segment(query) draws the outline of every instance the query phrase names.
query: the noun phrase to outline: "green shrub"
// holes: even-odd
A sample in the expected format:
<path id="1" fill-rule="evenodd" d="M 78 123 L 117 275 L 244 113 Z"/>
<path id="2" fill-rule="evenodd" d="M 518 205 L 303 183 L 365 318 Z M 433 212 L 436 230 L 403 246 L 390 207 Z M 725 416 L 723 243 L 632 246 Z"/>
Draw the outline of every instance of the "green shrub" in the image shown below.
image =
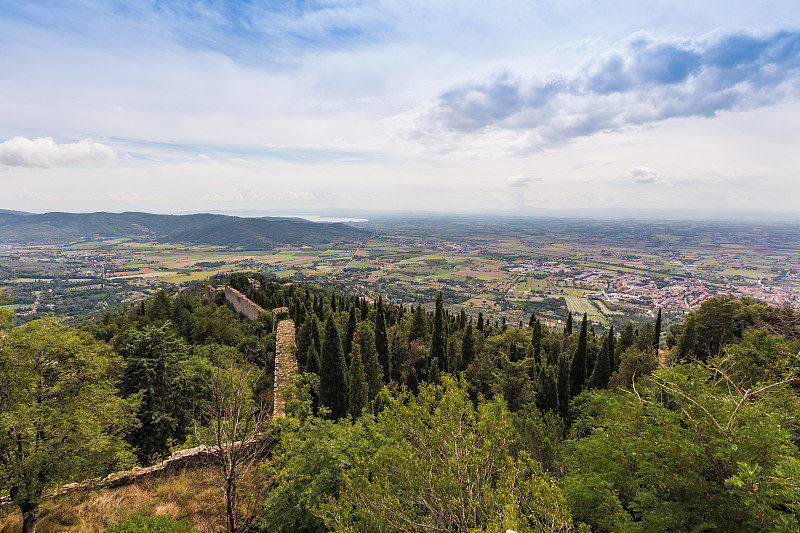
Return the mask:
<path id="1" fill-rule="evenodd" d="M 106 533 L 197 533 L 185 520 L 177 521 L 167 516 L 158 516 L 142 517 L 141 516 L 119 522 L 106 530 Z"/>

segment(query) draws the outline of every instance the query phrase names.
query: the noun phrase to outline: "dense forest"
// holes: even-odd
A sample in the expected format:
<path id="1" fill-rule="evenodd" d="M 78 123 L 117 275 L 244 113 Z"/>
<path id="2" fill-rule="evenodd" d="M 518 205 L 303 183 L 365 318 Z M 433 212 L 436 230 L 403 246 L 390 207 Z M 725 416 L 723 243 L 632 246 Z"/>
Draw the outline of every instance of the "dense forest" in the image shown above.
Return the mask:
<path id="1" fill-rule="evenodd" d="M 286 416 L 269 421 L 276 340 L 270 312 L 251 322 L 234 311 L 218 291 L 210 299 L 205 284 L 174 294 L 163 292 L 124 311 L 69 330 L 55 316 L 14 328 L 5 316 L 0 335 L 0 492 L 7 493 L 24 516 L 23 531 L 34 531 L 43 491 L 74 480 L 159 461 L 177 449 L 204 444 L 260 442 L 265 445 L 224 453 L 219 475 L 225 480 L 219 526 L 222 531 L 284 532 L 365 531 L 385 532 L 608 531 L 795 531 L 800 530 L 797 372 L 800 347 L 800 314 L 747 299 L 715 297 L 662 332 L 661 316 L 637 329 L 630 323 L 620 331 L 595 331 L 584 317 L 567 316 L 563 330 L 549 330 L 533 314 L 525 324 L 498 323 L 448 310 L 440 293 L 432 309 L 400 306 L 253 274 L 214 279 L 216 285 L 229 284 L 266 310 L 285 306 L 295 324 L 299 373 L 287 390 Z"/>

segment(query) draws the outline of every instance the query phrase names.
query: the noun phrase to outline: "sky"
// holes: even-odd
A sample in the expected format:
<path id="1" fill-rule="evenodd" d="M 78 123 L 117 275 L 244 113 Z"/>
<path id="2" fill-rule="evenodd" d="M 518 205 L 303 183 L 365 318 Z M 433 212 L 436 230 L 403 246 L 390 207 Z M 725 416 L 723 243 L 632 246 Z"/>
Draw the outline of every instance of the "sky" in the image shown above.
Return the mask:
<path id="1" fill-rule="evenodd" d="M 32 1 L 0 3 L 0 208 L 34 212 L 144 211 L 162 213 L 245 210 L 250 211 L 350 209 L 535 214 L 552 209 L 610 208 L 795 213 L 800 199 L 800 3 L 795 0 L 422 0 L 152 1 Z"/>

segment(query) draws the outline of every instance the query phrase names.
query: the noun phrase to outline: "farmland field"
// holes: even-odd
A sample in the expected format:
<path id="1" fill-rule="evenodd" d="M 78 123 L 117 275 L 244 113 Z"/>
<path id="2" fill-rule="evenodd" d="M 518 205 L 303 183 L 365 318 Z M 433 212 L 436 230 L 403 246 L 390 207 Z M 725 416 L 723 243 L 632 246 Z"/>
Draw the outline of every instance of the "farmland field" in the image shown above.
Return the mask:
<path id="1" fill-rule="evenodd" d="M 40 312 L 73 313 L 67 296 L 84 295 L 81 309 L 98 310 L 131 301 L 164 288 L 176 288 L 232 271 L 256 271 L 298 281 L 306 281 L 374 298 L 379 294 L 398 304 L 431 306 L 437 293 L 442 290 L 447 308 L 456 313 L 462 308 L 473 316 L 481 312 L 489 320 L 526 321 L 532 312 L 553 323 L 564 319 L 568 311 L 581 316 L 585 311 L 592 321 L 605 326 L 649 320 L 656 307 L 665 309 L 665 319 L 677 318 L 711 294 L 730 293 L 753 296 L 781 305 L 800 306 L 793 288 L 800 286 L 800 232 L 766 226 L 758 229 L 730 224 L 620 222 L 612 226 L 602 222 L 561 219 L 502 219 L 503 223 L 459 218 L 393 218 L 370 221 L 374 235 L 359 246 L 351 244 L 276 248 L 272 250 L 246 251 L 224 247 L 135 242 L 123 239 L 21 248 L 0 247 L 0 286 L 18 298 L 13 302 L 28 319 Z"/>

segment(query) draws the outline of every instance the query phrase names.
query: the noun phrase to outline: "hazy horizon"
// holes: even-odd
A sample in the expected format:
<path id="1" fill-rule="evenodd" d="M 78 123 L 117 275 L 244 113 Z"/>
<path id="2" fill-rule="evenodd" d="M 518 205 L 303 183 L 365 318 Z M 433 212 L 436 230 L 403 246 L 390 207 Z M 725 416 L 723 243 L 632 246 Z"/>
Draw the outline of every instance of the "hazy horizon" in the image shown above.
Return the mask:
<path id="1" fill-rule="evenodd" d="M 649 211 L 758 219 L 765 213 L 794 220 L 800 192 L 800 124 L 790 118 L 800 114 L 800 4 L 786 0 L 761 4 L 740 0 L 695 3 L 575 0 L 530 2 L 517 0 L 496 5 L 474 2 L 229 2 L 219 1 L 122 4 L 85 0 L 65 4 L 41 1 L 0 4 L 0 40 L 4 51 L 0 98 L 0 178 L 5 194 L 4 209 L 34 212 L 142 211 L 146 212 L 285 211 L 310 214 L 343 210 L 539 215 L 550 212 Z"/>

